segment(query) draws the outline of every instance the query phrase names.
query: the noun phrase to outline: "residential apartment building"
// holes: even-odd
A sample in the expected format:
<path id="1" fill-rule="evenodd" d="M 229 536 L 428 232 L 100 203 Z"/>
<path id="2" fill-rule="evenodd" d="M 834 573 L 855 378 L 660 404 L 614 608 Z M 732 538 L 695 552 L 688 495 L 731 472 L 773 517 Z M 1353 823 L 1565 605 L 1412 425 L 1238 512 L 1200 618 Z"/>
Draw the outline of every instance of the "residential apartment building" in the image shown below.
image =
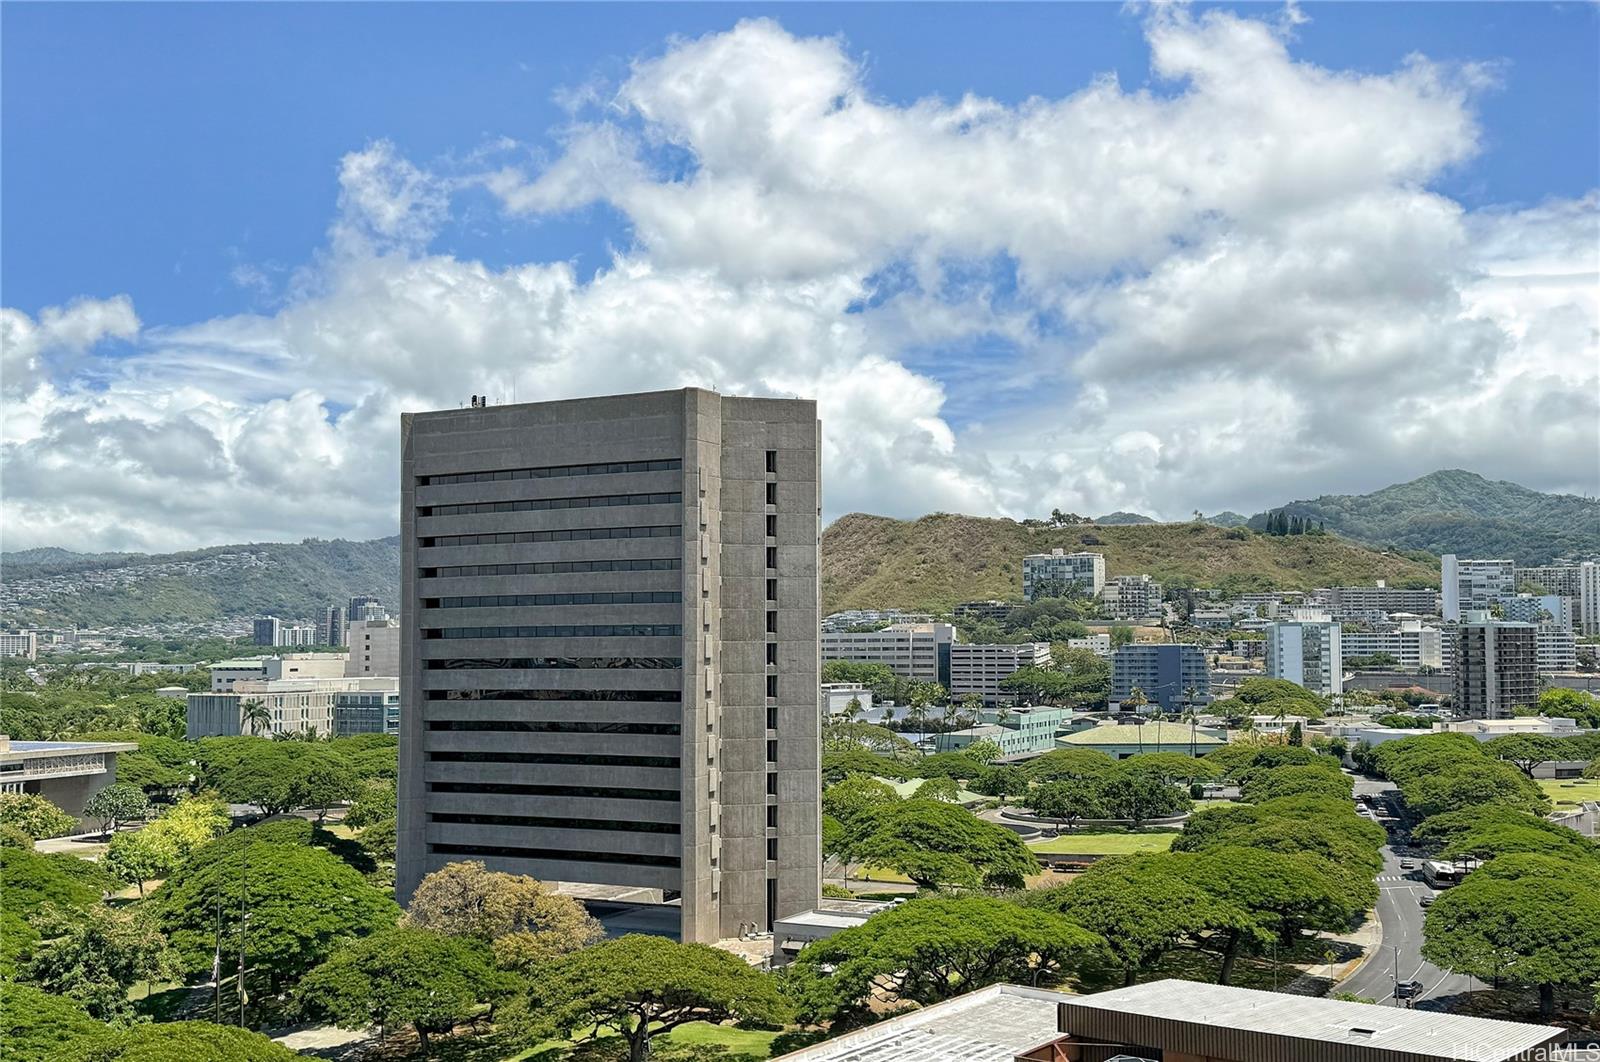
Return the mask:
<path id="1" fill-rule="evenodd" d="M 1458 623 L 1465 612 L 1486 610 L 1515 594 L 1516 569 L 1513 561 L 1462 559 L 1453 554 L 1444 554 L 1441 559 L 1441 591 L 1443 619 Z"/>
<path id="2" fill-rule="evenodd" d="M 347 624 L 367 620 L 381 620 L 389 618 L 389 614 L 378 598 L 364 595 L 358 595 L 349 599 L 346 608 L 345 618 Z"/>
<path id="3" fill-rule="evenodd" d="M 426 872 L 465 858 L 541 879 L 660 889 L 680 896 L 681 939 L 711 942 L 816 907 L 820 890 L 819 717 L 820 431 L 812 401 L 734 397 L 689 390 L 410 414 L 402 417 L 402 706 L 397 892 L 405 900 Z"/>
<path id="4" fill-rule="evenodd" d="M 1536 595 L 1521 593 L 1501 600 L 1502 618 L 1509 621 L 1535 623 L 1553 622 L 1562 624 L 1570 628 L 1574 625 L 1574 602 L 1572 598 L 1554 594 Z"/>
<path id="5" fill-rule="evenodd" d="M 269 735 L 313 732 L 325 738 L 334 734 L 334 706 L 338 694 L 354 692 L 398 692 L 398 680 L 394 678 L 330 678 L 299 677 L 284 679 L 241 679 L 234 682 L 229 692 L 189 693 L 186 699 L 186 739 L 214 736 Z M 267 709 L 268 719 L 264 726 L 246 722 L 246 709 L 250 702 L 259 702 Z"/>
<path id="6" fill-rule="evenodd" d="M 947 688 L 952 699 L 976 694 L 988 705 L 1014 701 L 1016 697 L 1001 687 L 1001 682 L 1022 667 L 1047 667 L 1051 660 L 1051 645 L 1045 642 L 1014 644 L 953 644 L 950 648 L 950 680 Z"/>
<path id="7" fill-rule="evenodd" d="M 957 636 L 954 625 L 937 623 L 906 623 L 892 625 L 881 630 L 862 632 L 826 632 L 821 635 L 821 654 L 824 661 L 842 660 L 884 664 L 898 675 L 915 682 L 938 682 L 948 689 L 951 679 L 951 649 Z"/>
<path id="8" fill-rule="evenodd" d="M 390 619 L 368 619 L 351 624 L 348 629 L 349 654 L 345 667 L 344 675 L 358 677 L 383 676 L 397 676 L 400 672 L 400 654 L 401 628 L 399 623 Z"/>
<path id="9" fill-rule="evenodd" d="M 1114 619 L 1138 621 L 1149 618 L 1158 620 L 1163 616 L 1162 599 L 1162 586 L 1147 575 L 1119 576 L 1105 582 L 1103 590 L 1103 601 L 1106 612 Z"/>
<path id="10" fill-rule="evenodd" d="M 1120 646 L 1112 657 L 1112 688 L 1110 700 L 1119 705 L 1128 699 L 1135 688 L 1141 691 L 1149 703 L 1157 705 L 1164 711 L 1175 712 L 1209 703 L 1210 681 L 1204 652 L 1198 646 L 1180 643 L 1136 644 Z"/>
<path id="11" fill-rule="evenodd" d="M 324 609 L 320 627 L 320 643 L 330 646 L 342 646 L 346 644 L 346 614 L 343 606 L 331 606 Z"/>
<path id="12" fill-rule="evenodd" d="M 821 631 L 826 632 L 843 632 L 866 629 L 876 629 L 893 624 L 910 623 L 932 623 L 932 617 L 926 614 L 906 612 L 898 609 L 862 609 L 858 610 L 847 610 L 830 614 L 821 621 Z"/>
<path id="13" fill-rule="evenodd" d="M 990 599 L 992 600 L 962 602 L 954 606 L 951 613 L 956 620 L 968 619 L 973 621 L 986 620 L 1002 624 L 1009 616 L 1015 605 L 1009 602 Z"/>
<path id="14" fill-rule="evenodd" d="M 354 691 L 335 694 L 333 704 L 333 737 L 340 737 L 369 733 L 396 735 L 400 732 L 401 716 L 400 696 L 397 689 L 393 691 Z"/>
<path id="15" fill-rule="evenodd" d="M 1592 561 L 1585 561 L 1579 567 L 1579 592 L 1577 603 L 1579 630 L 1585 636 L 1600 635 L 1600 565 Z"/>
<path id="16" fill-rule="evenodd" d="M 275 617 L 257 618 L 253 623 L 253 640 L 256 645 L 279 647 L 307 647 L 321 643 L 321 629 L 317 625 L 305 624 L 288 624 Z"/>
<path id="17" fill-rule="evenodd" d="M 37 659 L 38 645 L 37 631 L 23 631 L 22 632 L 0 633 L 0 658 L 21 658 L 32 660 Z"/>
<path id="18" fill-rule="evenodd" d="M 1432 589 L 1408 589 L 1388 587 L 1382 580 L 1373 586 L 1347 586 L 1324 588 L 1314 591 L 1310 600 L 1333 619 L 1345 622 L 1369 622 L 1397 613 L 1431 616 L 1440 614 L 1440 594 Z"/>
<path id="19" fill-rule="evenodd" d="M 1112 650 L 1110 637 L 1109 633 L 1087 635 L 1081 638 L 1068 638 L 1066 644 L 1068 649 L 1086 650 L 1103 657 L 1111 655 Z"/>
<path id="20" fill-rule="evenodd" d="M 1455 711 L 1459 718 L 1498 719 L 1511 718 L 1515 707 L 1535 703 L 1539 692 L 1537 672 L 1537 630 L 1533 624 L 1495 621 L 1483 609 L 1465 613 L 1465 620 L 1457 630 Z"/>
<path id="21" fill-rule="evenodd" d="M 272 647 L 281 644 L 279 640 L 282 621 L 273 616 L 254 619 L 252 627 L 253 633 L 253 641 L 255 645 Z"/>
<path id="22" fill-rule="evenodd" d="M 1536 670 L 1540 674 L 1575 671 L 1577 667 L 1576 637 L 1570 624 L 1555 622 L 1542 622 L 1535 625 Z"/>
<path id="23" fill-rule="evenodd" d="M 1090 597 L 1098 596 L 1103 590 L 1106 577 L 1105 561 L 1102 554 L 1090 552 L 1068 553 L 1057 547 L 1049 553 L 1024 556 L 1022 567 L 1022 586 L 1024 599 L 1031 602 L 1037 598 L 1061 596 L 1077 592 Z"/>
<path id="24" fill-rule="evenodd" d="M 1446 667 L 1445 638 L 1441 629 L 1424 625 L 1420 620 L 1405 620 L 1395 629 L 1378 631 L 1341 629 L 1340 636 L 1341 661 L 1363 660 L 1385 653 L 1394 659 L 1394 666 L 1405 670 L 1440 669 Z"/>
<path id="25" fill-rule="evenodd" d="M 1343 693 L 1343 659 L 1341 626 L 1323 615 L 1299 609 L 1291 621 L 1274 623 L 1266 628 L 1266 667 L 1268 677 L 1290 681 L 1320 695 L 1329 696 Z"/>

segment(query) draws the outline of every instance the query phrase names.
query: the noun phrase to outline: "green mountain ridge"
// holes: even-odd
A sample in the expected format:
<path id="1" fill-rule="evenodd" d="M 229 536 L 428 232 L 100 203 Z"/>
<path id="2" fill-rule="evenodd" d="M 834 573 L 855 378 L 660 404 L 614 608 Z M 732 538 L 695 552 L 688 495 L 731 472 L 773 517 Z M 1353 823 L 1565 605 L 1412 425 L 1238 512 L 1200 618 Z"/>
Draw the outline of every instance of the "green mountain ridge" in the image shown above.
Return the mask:
<path id="1" fill-rule="evenodd" d="M 292 620 L 315 620 L 328 605 L 344 605 L 351 596 L 368 593 L 390 604 L 399 601 L 399 536 L 366 541 L 308 539 L 300 543 L 260 543 L 225 545 L 171 554 L 79 554 L 48 548 L 0 554 L 4 575 L 4 619 L 21 625 L 98 627 L 146 624 L 196 625 L 266 615 Z"/>
<path id="2" fill-rule="evenodd" d="M 1270 588 L 1307 589 L 1332 585 L 1370 584 L 1380 577 L 1395 586 L 1438 586 L 1438 568 L 1435 558 L 1375 550 L 1331 534 L 1276 537 L 1202 523 L 1030 527 L 1009 519 L 940 514 L 905 520 L 857 513 L 841 517 L 825 529 L 822 545 L 822 592 L 824 613 L 849 608 L 948 608 L 962 600 L 1021 599 L 1021 558 L 1056 547 L 1104 553 L 1109 576 L 1147 573 L 1167 584 L 1218 587 L 1233 591 Z"/>
<path id="3" fill-rule="evenodd" d="M 1292 502 L 1273 511 L 1304 517 L 1348 538 L 1380 547 L 1483 558 L 1509 558 L 1523 565 L 1546 564 L 1557 558 L 1600 555 L 1600 500 L 1569 495 L 1541 493 L 1508 481 L 1493 481 L 1464 470 L 1440 470 L 1406 483 L 1395 484 L 1367 495 L 1332 495 Z M 1248 527 L 1264 529 L 1268 513 L 1251 516 Z"/>

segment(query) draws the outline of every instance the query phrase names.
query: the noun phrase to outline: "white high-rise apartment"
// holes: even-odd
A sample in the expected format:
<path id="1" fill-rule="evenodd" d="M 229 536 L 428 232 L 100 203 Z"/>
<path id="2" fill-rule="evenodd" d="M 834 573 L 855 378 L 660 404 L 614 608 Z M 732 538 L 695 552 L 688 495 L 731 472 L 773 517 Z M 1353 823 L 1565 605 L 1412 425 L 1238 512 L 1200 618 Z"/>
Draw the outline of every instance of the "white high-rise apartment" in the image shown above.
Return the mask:
<path id="1" fill-rule="evenodd" d="M 1419 620 L 1403 620 L 1395 630 L 1379 631 L 1341 631 L 1340 637 L 1342 661 L 1365 659 L 1380 654 L 1387 654 L 1395 659 L 1397 668 L 1407 670 L 1416 670 L 1422 668 L 1440 669 L 1445 666 L 1444 635 L 1437 627 L 1426 626 Z"/>
<path id="2" fill-rule="evenodd" d="M 1487 560 L 1459 558 L 1452 553 L 1441 556 L 1441 582 L 1444 620 L 1460 623 L 1463 612 L 1486 610 L 1515 594 L 1516 572 L 1514 561 L 1506 559 Z"/>
<path id="3" fill-rule="evenodd" d="M 1576 671 L 1577 667 L 1576 648 L 1576 637 L 1570 624 L 1558 622 L 1539 622 L 1535 626 L 1536 669 L 1541 674 Z"/>
<path id="4" fill-rule="evenodd" d="M 1266 664 L 1269 677 L 1286 680 L 1324 696 L 1342 693 L 1343 660 L 1340 624 L 1331 621 L 1323 614 L 1297 610 L 1293 621 L 1273 623 L 1266 629 Z"/>
<path id="5" fill-rule="evenodd" d="M 1077 589 L 1087 596 L 1099 596 L 1104 587 L 1106 576 L 1105 560 L 1102 554 L 1091 552 L 1066 553 L 1063 549 L 1055 548 L 1049 553 L 1029 555 L 1023 558 L 1022 582 L 1024 599 L 1031 602 L 1037 597 L 1061 596 Z"/>
<path id="6" fill-rule="evenodd" d="M 19 633 L 0 633 L 0 657 L 13 658 L 19 657 L 32 660 L 37 658 L 37 633 L 33 631 L 24 631 Z"/>
<path id="7" fill-rule="evenodd" d="M 1147 575 L 1133 576 L 1119 576 L 1106 581 L 1103 592 L 1105 609 L 1114 619 L 1137 620 L 1162 616 L 1162 586 Z"/>
<path id="8" fill-rule="evenodd" d="M 1579 567 L 1578 625 L 1582 635 L 1589 636 L 1600 634 L 1600 565 L 1592 561 L 1585 561 Z"/>

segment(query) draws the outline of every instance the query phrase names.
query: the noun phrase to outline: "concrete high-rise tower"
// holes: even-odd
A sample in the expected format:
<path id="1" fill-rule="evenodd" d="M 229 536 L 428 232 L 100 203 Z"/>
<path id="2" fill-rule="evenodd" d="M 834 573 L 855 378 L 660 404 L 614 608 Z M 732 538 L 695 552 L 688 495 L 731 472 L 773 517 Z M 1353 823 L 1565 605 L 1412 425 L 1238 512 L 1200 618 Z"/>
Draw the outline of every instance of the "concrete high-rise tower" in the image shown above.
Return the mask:
<path id="1" fill-rule="evenodd" d="M 467 858 L 541 879 L 639 886 L 681 895 L 683 940 L 710 941 L 811 908 L 819 897 L 819 427 L 812 401 L 729 397 L 690 390 L 407 414 L 402 419 L 401 761 L 397 890 L 403 900 L 428 871 Z"/>

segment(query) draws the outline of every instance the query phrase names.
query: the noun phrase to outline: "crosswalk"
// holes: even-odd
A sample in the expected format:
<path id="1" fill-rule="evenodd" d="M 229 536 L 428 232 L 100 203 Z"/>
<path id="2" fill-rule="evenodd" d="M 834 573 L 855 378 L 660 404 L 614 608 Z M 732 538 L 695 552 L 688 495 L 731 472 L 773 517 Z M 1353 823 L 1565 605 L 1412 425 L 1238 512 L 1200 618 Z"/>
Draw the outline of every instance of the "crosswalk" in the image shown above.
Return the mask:
<path id="1" fill-rule="evenodd" d="M 1376 880 L 1381 883 L 1384 882 L 1398 882 L 1413 881 L 1412 875 L 1401 873 L 1393 873 L 1391 874 L 1380 874 Z"/>

